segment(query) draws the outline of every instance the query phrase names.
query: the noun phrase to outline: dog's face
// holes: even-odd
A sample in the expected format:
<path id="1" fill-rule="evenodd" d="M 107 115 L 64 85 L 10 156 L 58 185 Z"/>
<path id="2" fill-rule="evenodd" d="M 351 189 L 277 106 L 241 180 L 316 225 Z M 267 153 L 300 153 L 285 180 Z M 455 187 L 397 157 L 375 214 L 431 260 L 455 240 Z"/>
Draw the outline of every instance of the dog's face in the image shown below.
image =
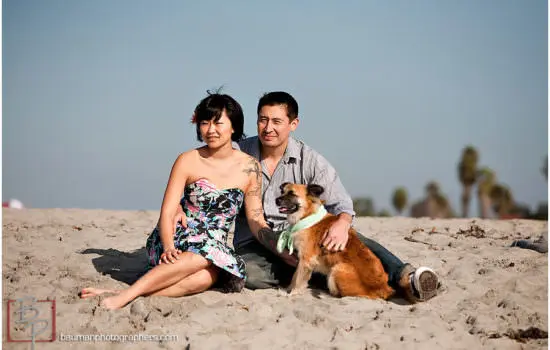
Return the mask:
<path id="1" fill-rule="evenodd" d="M 275 201 L 280 213 L 289 215 L 288 216 L 289 221 L 294 223 L 302 218 L 311 214 L 318 209 L 318 205 L 322 204 L 319 197 L 324 191 L 323 187 L 315 184 L 305 185 L 285 183 L 280 186 L 281 194 Z"/>

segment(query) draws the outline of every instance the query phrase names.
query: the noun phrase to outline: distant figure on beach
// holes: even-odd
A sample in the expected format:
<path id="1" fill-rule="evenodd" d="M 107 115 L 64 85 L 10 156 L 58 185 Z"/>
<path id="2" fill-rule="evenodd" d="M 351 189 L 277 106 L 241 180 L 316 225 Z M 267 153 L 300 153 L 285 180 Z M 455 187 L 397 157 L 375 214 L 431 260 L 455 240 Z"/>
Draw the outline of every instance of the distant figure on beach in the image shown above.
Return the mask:
<path id="1" fill-rule="evenodd" d="M 23 204 L 20 200 L 12 198 L 8 201 L 3 202 L 2 204 L 3 208 L 22 209 L 24 209 L 25 208 Z"/>
<path id="2" fill-rule="evenodd" d="M 244 260 L 227 245 L 228 233 L 239 211 L 244 204 L 247 222 L 255 235 L 261 229 L 270 229 L 264 219 L 261 197 L 261 172 L 259 164 L 254 158 L 232 147 L 232 142 L 242 140 L 244 119 L 241 107 L 237 101 L 225 94 L 210 93 L 196 107 L 192 120 L 196 127 L 197 140 L 206 142 L 206 145 L 181 154 L 173 165 L 165 192 L 158 224 L 147 240 L 146 247 L 149 257 L 149 271 L 128 288 L 121 290 L 109 290 L 94 288 L 84 288 L 81 292 L 81 298 L 87 298 L 106 293 L 116 294 L 103 300 L 102 305 L 109 309 L 121 308 L 139 296 L 160 296 L 179 297 L 207 290 L 217 282 L 223 291 L 238 292 L 244 287 L 246 275 Z M 174 227 L 173 220 L 180 205 L 180 200 L 187 219 L 186 224 Z"/>
<path id="3" fill-rule="evenodd" d="M 524 239 L 518 240 L 513 241 L 510 247 L 515 247 L 534 250 L 540 253 L 548 253 L 548 232 L 543 232 L 537 239 L 533 240 L 528 240 Z"/>

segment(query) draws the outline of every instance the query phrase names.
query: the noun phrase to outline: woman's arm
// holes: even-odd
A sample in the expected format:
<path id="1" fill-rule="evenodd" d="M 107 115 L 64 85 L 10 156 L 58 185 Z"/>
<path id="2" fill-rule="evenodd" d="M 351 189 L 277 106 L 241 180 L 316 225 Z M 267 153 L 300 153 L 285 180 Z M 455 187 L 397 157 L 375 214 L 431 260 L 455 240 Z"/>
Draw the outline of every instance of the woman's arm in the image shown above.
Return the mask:
<path id="1" fill-rule="evenodd" d="M 276 247 L 279 234 L 273 231 L 265 221 L 262 200 L 262 183 L 260 165 L 255 158 L 250 157 L 250 159 L 245 165 L 243 171 L 248 174 L 249 180 L 244 201 L 247 220 L 250 229 L 257 241 L 282 259 L 288 264 L 293 266 L 297 266 L 297 259 L 294 255 L 290 255 L 286 250 L 282 253 L 278 252 Z"/>
<path id="2" fill-rule="evenodd" d="M 164 252 L 168 254 L 168 260 L 177 259 L 177 252 L 174 243 L 174 231 L 173 220 L 176 214 L 187 179 L 188 175 L 186 169 L 190 169 L 188 162 L 188 153 L 184 153 L 179 155 L 173 165 L 164 195 L 163 202 L 161 208 L 159 224 L 160 236 Z"/>

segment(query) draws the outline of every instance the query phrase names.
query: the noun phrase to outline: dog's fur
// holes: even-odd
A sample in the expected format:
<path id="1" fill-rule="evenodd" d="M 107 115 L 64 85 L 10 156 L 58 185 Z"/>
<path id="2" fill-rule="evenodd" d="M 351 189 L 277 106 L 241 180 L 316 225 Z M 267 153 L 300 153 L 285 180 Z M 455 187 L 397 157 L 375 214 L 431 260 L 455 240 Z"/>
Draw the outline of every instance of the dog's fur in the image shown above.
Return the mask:
<path id="1" fill-rule="evenodd" d="M 338 218 L 331 214 L 327 214 L 321 221 L 314 225 L 293 234 L 294 246 L 298 252 L 299 262 L 288 291 L 292 294 L 300 293 L 305 289 L 313 271 L 319 272 L 327 276 L 328 287 L 331 295 L 336 296 L 358 296 L 374 299 L 378 298 L 387 299 L 393 295 L 394 291 L 388 284 L 388 277 L 380 261 L 359 239 L 355 230 L 350 227 L 348 243 L 343 251 L 331 252 L 321 246 L 323 235 Z M 286 214 L 290 225 L 294 225 L 299 220 L 312 214 L 323 204 L 319 197 L 324 191 L 323 187 L 314 184 L 304 185 L 286 183 L 281 186 L 281 196 L 275 200 L 280 212 Z"/>

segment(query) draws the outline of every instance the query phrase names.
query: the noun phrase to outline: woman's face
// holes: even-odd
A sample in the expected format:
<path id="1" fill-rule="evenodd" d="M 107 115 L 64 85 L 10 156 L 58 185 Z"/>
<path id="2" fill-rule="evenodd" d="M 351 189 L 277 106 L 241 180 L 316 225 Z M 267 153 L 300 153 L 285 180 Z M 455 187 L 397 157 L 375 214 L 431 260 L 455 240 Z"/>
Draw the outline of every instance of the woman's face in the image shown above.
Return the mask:
<path id="1" fill-rule="evenodd" d="M 209 120 L 201 121 L 199 126 L 202 139 L 210 148 L 219 148 L 227 143 L 231 143 L 231 137 L 234 131 L 232 125 L 231 121 L 224 110 L 219 120 L 215 122 L 215 119 Z"/>

